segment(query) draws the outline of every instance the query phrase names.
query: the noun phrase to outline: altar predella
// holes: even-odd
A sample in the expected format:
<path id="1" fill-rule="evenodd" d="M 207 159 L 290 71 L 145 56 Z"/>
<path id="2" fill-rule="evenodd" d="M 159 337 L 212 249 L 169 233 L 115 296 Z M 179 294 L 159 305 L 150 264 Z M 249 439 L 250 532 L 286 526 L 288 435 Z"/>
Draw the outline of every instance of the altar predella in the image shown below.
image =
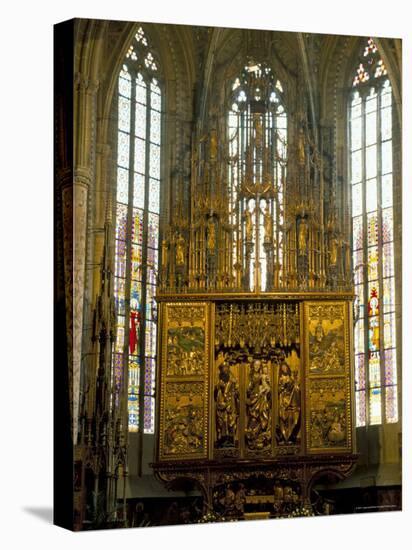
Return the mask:
<path id="1" fill-rule="evenodd" d="M 56 117 L 55 244 L 56 349 L 55 375 L 56 523 L 77 530 L 305 516 L 400 508 L 401 490 L 401 239 L 401 43 L 399 39 L 80 19 L 56 25 L 55 57 Z"/>

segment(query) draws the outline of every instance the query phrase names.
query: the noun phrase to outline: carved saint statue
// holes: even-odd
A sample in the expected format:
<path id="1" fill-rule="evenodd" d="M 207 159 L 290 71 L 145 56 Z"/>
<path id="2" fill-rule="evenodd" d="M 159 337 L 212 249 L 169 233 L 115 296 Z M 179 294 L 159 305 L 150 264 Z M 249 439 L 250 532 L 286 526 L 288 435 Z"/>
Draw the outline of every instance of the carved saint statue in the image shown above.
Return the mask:
<path id="1" fill-rule="evenodd" d="M 270 419 L 271 401 L 271 388 L 267 365 L 262 365 L 261 361 L 257 359 L 252 363 L 250 372 L 249 383 L 247 388 L 246 399 L 247 424 L 245 435 L 247 446 L 250 450 L 256 450 L 260 451 L 270 447 L 271 441 Z"/>
<path id="2" fill-rule="evenodd" d="M 225 447 L 234 447 L 237 439 L 238 422 L 239 414 L 239 389 L 237 380 L 230 371 L 230 366 L 225 360 L 219 367 L 219 379 L 214 390 L 214 396 L 216 407 L 216 447 L 220 448 Z"/>
<path id="3" fill-rule="evenodd" d="M 284 443 L 293 443 L 296 436 L 297 427 L 300 420 L 301 405 L 300 404 L 300 390 L 296 380 L 293 376 L 289 366 L 284 360 L 280 365 L 279 369 L 278 388 L 278 404 L 279 424 L 281 440 Z"/>
<path id="4" fill-rule="evenodd" d="M 215 250 L 215 245 L 216 241 L 215 234 L 215 225 L 212 217 L 211 216 L 208 220 L 207 225 L 207 248 L 210 252 L 214 252 Z"/>
<path id="5" fill-rule="evenodd" d="M 338 248 L 338 239 L 334 237 L 334 238 L 331 239 L 330 247 L 330 251 L 329 252 L 330 256 L 329 260 L 331 266 L 335 266 L 337 264 Z"/>
<path id="6" fill-rule="evenodd" d="M 305 218 L 302 218 L 299 225 L 298 239 L 298 243 L 299 255 L 306 255 L 307 251 L 307 239 L 308 227 Z"/>
<path id="7" fill-rule="evenodd" d="M 162 250 L 161 256 L 162 260 L 162 265 L 164 269 L 167 265 L 167 257 L 168 247 L 168 243 L 166 239 L 163 239 L 162 242 L 161 250 Z"/>
<path id="8" fill-rule="evenodd" d="M 267 242 L 271 242 L 273 239 L 273 223 L 271 214 L 269 209 L 269 205 L 267 203 L 265 210 L 263 214 L 264 218 L 264 241 Z"/>
<path id="9" fill-rule="evenodd" d="M 217 139 L 216 130 L 211 130 L 210 135 L 210 159 L 212 160 L 216 160 L 217 156 L 218 144 Z"/>
<path id="10" fill-rule="evenodd" d="M 252 214 L 248 208 L 247 208 L 244 215 L 245 217 L 245 221 L 246 241 L 249 242 L 253 242 L 253 225 Z"/>
<path id="11" fill-rule="evenodd" d="M 257 149 L 258 149 L 262 148 L 263 144 L 263 131 L 261 118 L 262 117 L 258 114 L 254 116 L 255 141 L 255 145 Z"/>
<path id="12" fill-rule="evenodd" d="M 185 240 L 183 236 L 179 235 L 176 242 L 176 265 L 181 266 L 185 264 Z"/>

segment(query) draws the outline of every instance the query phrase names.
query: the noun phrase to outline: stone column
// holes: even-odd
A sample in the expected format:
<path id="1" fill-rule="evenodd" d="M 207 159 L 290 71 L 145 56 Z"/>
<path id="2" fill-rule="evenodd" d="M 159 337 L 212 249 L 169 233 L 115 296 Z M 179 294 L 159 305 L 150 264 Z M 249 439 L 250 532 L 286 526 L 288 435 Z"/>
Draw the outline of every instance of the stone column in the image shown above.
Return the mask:
<path id="1" fill-rule="evenodd" d="M 75 79 L 73 148 L 74 157 L 73 180 L 62 186 L 63 242 L 65 290 L 66 302 L 66 318 L 69 376 L 69 386 L 71 406 L 73 443 L 77 441 L 79 406 L 81 358 L 83 325 L 83 306 L 85 291 L 86 240 L 88 220 L 88 200 L 89 192 L 94 176 L 96 97 L 98 86 L 97 82 L 86 79 L 81 75 L 77 75 Z"/>

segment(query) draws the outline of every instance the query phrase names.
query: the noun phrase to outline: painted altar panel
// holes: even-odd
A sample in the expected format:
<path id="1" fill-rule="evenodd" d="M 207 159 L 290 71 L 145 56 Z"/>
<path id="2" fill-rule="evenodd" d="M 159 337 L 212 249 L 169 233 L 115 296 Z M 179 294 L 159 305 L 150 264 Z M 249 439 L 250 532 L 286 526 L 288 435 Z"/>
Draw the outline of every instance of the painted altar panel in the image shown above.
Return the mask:
<path id="1" fill-rule="evenodd" d="M 306 435 L 308 452 L 313 453 L 338 451 L 347 452 L 352 449 L 350 352 L 349 331 L 350 318 L 349 313 L 350 302 L 306 302 L 304 306 L 306 383 Z"/>
<path id="2" fill-rule="evenodd" d="M 159 456 L 160 460 L 173 460 L 206 458 L 208 446 L 209 367 L 209 305 L 205 303 L 167 303 L 162 310 L 161 360 L 160 373 L 161 382 Z"/>

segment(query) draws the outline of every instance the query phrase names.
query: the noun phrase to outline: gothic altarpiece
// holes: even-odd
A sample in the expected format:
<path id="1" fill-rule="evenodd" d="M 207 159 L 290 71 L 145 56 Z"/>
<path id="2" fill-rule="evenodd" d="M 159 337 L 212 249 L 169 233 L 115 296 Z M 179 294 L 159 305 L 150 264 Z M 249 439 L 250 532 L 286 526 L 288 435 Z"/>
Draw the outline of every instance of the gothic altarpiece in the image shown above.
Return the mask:
<path id="1" fill-rule="evenodd" d="M 199 132 L 193 146 L 190 205 L 186 216 L 182 198 L 162 239 L 158 300 L 159 306 L 157 450 L 153 467 L 158 478 L 172 488 L 178 479 L 193 479 L 204 495 L 205 509 L 227 517 L 283 516 L 297 507 L 309 505 L 313 481 L 326 472 L 340 479 L 350 474 L 356 461 L 353 437 L 353 381 L 351 360 L 352 308 L 353 294 L 349 245 L 339 224 L 333 193 L 325 189 L 323 161 L 306 118 L 303 97 L 291 117 L 287 115 L 281 82 L 276 80 L 269 65 L 250 60 L 225 94 L 223 114 L 216 107 L 204 132 Z"/>

